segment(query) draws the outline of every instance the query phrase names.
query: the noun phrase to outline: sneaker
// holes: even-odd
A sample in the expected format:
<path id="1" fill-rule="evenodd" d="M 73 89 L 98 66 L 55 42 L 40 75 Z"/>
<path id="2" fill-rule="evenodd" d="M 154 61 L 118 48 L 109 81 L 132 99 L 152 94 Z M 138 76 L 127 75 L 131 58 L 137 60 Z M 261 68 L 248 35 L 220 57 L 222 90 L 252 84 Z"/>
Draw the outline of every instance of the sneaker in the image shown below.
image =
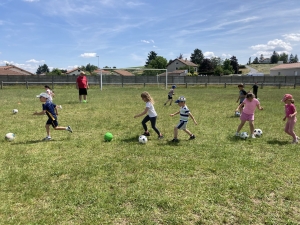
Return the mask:
<path id="1" fill-rule="evenodd" d="M 68 126 L 66 130 L 72 133 L 73 132 L 70 126 Z"/>
<path id="2" fill-rule="evenodd" d="M 59 104 L 58 108 L 62 109 L 62 106 L 60 105 Z"/>
<path id="3" fill-rule="evenodd" d="M 164 106 L 166 106 L 166 103 L 164 103 Z"/>
<path id="4" fill-rule="evenodd" d="M 253 135 L 252 133 L 252 138 L 256 138 L 254 133 Z"/>
<path id="5" fill-rule="evenodd" d="M 298 144 L 298 140 L 294 141 L 292 141 L 291 144 Z"/>
<path id="6" fill-rule="evenodd" d="M 150 133 L 148 132 L 144 132 L 143 135 L 146 136 L 150 136 Z"/>
<path id="7" fill-rule="evenodd" d="M 157 139 L 163 139 L 165 137 L 162 135 L 157 137 L 159 138 Z"/>
<path id="8" fill-rule="evenodd" d="M 44 138 L 43 141 L 50 141 L 51 139 L 52 138 L 48 136 Z"/>
<path id="9" fill-rule="evenodd" d="M 240 136 L 238 132 L 237 133 L 236 131 L 235 136 L 239 137 L 237 136 Z"/>
<path id="10" fill-rule="evenodd" d="M 297 142 L 299 139 L 299 137 L 297 135 L 296 138 Z"/>
<path id="11" fill-rule="evenodd" d="M 193 135 L 191 136 L 190 136 L 189 140 L 191 140 L 195 139 L 195 136 Z"/>
<path id="12" fill-rule="evenodd" d="M 179 140 L 174 138 L 171 142 L 177 143 L 178 141 L 179 143 Z"/>

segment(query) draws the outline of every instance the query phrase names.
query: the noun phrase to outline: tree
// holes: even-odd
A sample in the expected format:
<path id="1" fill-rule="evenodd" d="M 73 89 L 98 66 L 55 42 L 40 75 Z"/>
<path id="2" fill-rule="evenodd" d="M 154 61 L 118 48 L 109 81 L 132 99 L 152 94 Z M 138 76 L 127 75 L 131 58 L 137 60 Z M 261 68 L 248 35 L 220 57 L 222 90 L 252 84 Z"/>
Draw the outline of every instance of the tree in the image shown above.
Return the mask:
<path id="1" fill-rule="evenodd" d="M 250 56 L 248 63 L 249 66 L 251 63 L 251 58 Z"/>
<path id="2" fill-rule="evenodd" d="M 235 74 L 238 74 L 239 72 L 239 66 L 237 58 L 234 56 L 233 55 L 230 59 L 231 63 L 230 63 L 233 69 Z"/>
<path id="3" fill-rule="evenodd" d="M 90 72 L 92 74 L 96 69 L 97 71 L 98 67 L 94 65 L 91 65 L 90 63 L 86 65 L 85 70 L 86 71 Z"/>
<path id="4" fill-rule="evenodd" d="M 157 57 L 157 53 L 156 53 L 153 51 L 151 51 L 148 55 L 148 59 L 147 59 L 145 67 L 149 67 L 148 66 L 152 60 L 156 58 Z"/>
<path id="5" fill-rule="evenodd" d="M 180 55 L 176 58 L 179 59 L 183 59 L 183 54 L 181 52 Z"/>
<path id="6" fill-rule="evenodd" d="M 212 73 L 213 71 L 213 66 L 211 60 L 206 58 L 205 60 L 204 58 L 200 66 L 199 67 L 199 72 L 204 73 Z"/>
<path id="7" fill-rule="evenodd" d="M 217 66 L 214 70 L 214 74 L 220 76 L 224 73 L 223 70 L 222 66 Z"/>
<path id="8" fill-rule="evenodd" d="M 298 62 L 298 58 L 297 53 L 294 58 L 294 62 L 297 63 Z"/>
<path id="9" fill-rule="evenodd" d="M 157 56 L 156 58 L 151 60 L 149 64 L 150 67 L 156 69 L 166 69 L 167 65 L 167 59 L 165 59 L 165 58 L 161 56 Z"/>
<path id="10" fill-rule="evenodd" d="M 197 48 L 197 49 L 194 50 L 194 53 L 192 53 L 190 59 L 192 60 L 190 61 L 200 66 L 204 58 L 204 56 L 202 52 L 202 51 Z"/>
<path id="11" fill-rule="evenodd" d="M 289 61 L 289 63 L 293 63 L 294 62 L 294 58 L 293 54 L 290 54 Z"/>
<path id="12" fill-rule="evenodd" d="M 213 57 L 210 59 L 212 63 L 214 69 L 218 67 L 218 66 L 222 66 L 223 64 L 223 60 L 219 57 Z"/>
<path id="13" fill-rule="evenodd" d="M 38 70 L 37 68 L 36 74 L 39 75 L 43 73 L 47 74 L 47 73 L 51 72 L 50 71 L 47 65 L 45 64 L 41 66 L 39 64 Z"/>
<path id="14" fill-rule="evenodd" d="M 61 70 L 57 68 L 53 68 L 50 74 L 53 75 L 60 75 L 58 76 L 62 75 L 62 71 Z"/>
<path id="15" fill-rule="evenodd" d="M 255 64 L 259 64 L 259 61 L 257 56 L 253 61 L 252 63 Z"/>
<path id="16" fill-rule="evenodd" d="M 288 55 L 285 53 L 281 53 L 279 56 L 279 61 L 283 61 L 283 63 L 287 63 L 288 61 Z"/>
<path id="17" fill-rule="evenodd" d="M 271 57 L 271 64 L 277 64 L 279 60 L 279 56 L 277 52 L 275 51 L 274 51 Z"/>
<path id="18" fill-rule="evenodd" d="M 223 64 L 223 73 L 224 75 L 228 75 L 234 73 L 234 70 L 231 64 L 231 60 L 227 59 L 226 58 Z"/>
<path id="19" fill-rule="evenodd" d="M 185 65 L 185 66 L 179 68 L 179 70 L 186 70 L 192 75 L 194 75 L 195 70 L 194 67 Z"/>
<path id="20" fill-rule="evenodd" d="M 264 57 L 262 53 L 259 60 L 259 62 L 262 62 L 264 59 Z"/>

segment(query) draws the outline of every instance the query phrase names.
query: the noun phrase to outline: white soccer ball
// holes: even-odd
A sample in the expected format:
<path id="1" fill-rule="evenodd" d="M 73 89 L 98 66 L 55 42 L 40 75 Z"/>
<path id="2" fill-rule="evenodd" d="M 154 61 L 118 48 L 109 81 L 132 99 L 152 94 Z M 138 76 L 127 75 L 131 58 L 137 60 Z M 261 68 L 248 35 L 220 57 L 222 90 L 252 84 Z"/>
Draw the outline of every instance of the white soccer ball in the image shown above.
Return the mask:
<path id="1" fill-rule="evenodd" d="M 5 135 L 5 139 L 8 141 L 13 141 L 15 138 L 15 134 L 13 133 L 8 133 Z"/>
<path id="2" fill-rule="evenodd" d="M 235 112 L 235 116 L 238 117 L 240 117 L 240 112 Z"/>
<path id="3" fill-rule="evenodd" d="M 143 144 L 147 143 L 147 141 L 148 141 L 146 136 L 142 135 L 140 136 L 139 137 L 139 142 Z"/>
<path id="4" fill-rule="evenodd" d="M 247 132 L 243 132 L 241 133 L 240 134 L 240 138 L 245 139 L 247 139 L 249 136 Z"/>
<path id="5" fill-rule="evenodd" d="M 18 109 L 13 109 L 12 112 L 14 114 L 18 113 Z"/>
<path id="6" fill-rule="evenodd" d="M 261 129 L 254 129 L 254 133 L 256 137 L 257 136 L 260 137 L 263 133 Z"/>

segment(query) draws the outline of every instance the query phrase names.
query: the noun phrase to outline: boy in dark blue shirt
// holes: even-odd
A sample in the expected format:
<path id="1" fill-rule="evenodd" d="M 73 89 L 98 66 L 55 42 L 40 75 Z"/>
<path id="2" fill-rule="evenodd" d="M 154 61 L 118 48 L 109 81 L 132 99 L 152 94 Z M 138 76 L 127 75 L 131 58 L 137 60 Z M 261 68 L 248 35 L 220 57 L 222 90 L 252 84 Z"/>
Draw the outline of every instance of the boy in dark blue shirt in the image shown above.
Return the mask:
<path id="1" fill-rule="evenodd" d="M 36 96 L 39 97 L 41 102 L 45 102 L 42 105 L 43 110 L 40 112 L 36 112 L 32 115 L 42 115 L 46 114 L 48 117 L 48 119 L 45 126 L 47 134 L 47 137 L 42 140 L 51 140 L 50 131 L 50 124 L 56 130 L 66 130 L 72 133 L 72 130 L 70 126 L 66 127 L 62 127 L 58 126 L 57 116 L 58 114 L 57 110 L 56 105 L 49 100 L 49 95 L 46 93 L 42 93 L 39 95 Z"/>

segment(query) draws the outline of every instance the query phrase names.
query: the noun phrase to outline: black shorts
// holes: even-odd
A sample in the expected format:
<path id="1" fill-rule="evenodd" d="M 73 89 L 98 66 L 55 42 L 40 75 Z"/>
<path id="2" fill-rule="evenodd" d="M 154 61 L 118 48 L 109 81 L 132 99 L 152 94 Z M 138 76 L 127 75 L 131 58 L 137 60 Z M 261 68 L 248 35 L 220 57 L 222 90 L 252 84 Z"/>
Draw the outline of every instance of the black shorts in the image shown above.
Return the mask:
<path id="1" fill-rule="evenodd" d="M 173 97 L 168 95 L 168 99 L 173 99 L 171 98 Z"/>
<path id="2" fill-rule="evenodd" d="M 87 89 L 85 88 L 79 88 L 79 95 L 87 95 Z"/>
<path id="3" fill-rule="evenodd" d="M 46 123 L 47 124 L 51 124 L 53 128 L 57 127 L 58 125 L 58 121 L 56 120 L 48 119 Z"/>

